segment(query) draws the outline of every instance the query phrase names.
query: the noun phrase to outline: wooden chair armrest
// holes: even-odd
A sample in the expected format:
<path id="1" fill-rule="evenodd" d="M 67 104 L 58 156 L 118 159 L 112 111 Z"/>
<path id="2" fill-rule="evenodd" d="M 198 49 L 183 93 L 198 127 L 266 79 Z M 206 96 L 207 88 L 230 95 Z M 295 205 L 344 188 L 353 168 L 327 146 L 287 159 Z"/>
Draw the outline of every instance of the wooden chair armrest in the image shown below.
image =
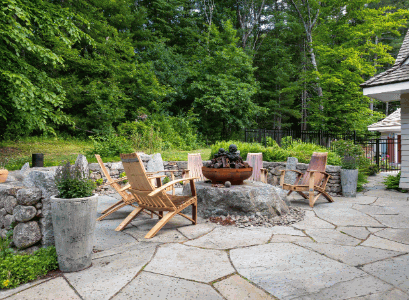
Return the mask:
<path id="1" fill-rule="evenodd" d="M 112 181 L 111 182 L 107 182 L 104 184 L 98 187 L 103 187 L 109 185 L 113 185 L 111 184 L 116 183 L 127 180 L 127 177 L 126 176 Z"/>
<path id="2" fill-rule="evenodd" d="M 173 185 L 182 181 L 192 181 L 196 179 L 199 179 L 199 177 L 192 177 L 190 178 L 184 178 L 175 180 L 168 183 L 160 187 L 159 187 L 153 191 L 149 194 L 147 195 L 149 196 L 153 196 L 164 190 L 169 187 Z"/>
<path id="3" fill-rule="evenodd" d="M 293 169 L 289 170 L 280 170 L 281 173 L 285 172 L 283 173 L 290 171 L 295 172 L 301 175 L 303 175 L 303 173 L 302 172 L 297 170 L 291 170 Z"/>
<path id="4" fill-rule="evenodd" d="M 311 173 L 318 172 L 323 174 L 329 177 L 331 177 L 331 175 L 323 171 L 313 170 L 308 171 Z"/>
<path id="5" fill-rule="evenodd" d="M 161 170 L 163 171 L 148 172 L 145 173 L 149 176 L 152 175 L 159 173 L 163 173 L 170 172 L 170 173 L 175 172 L 181 172 L 178 170 Z"/>
<path id="6" fill-rule="evenodd" d="M 166 177 L 166 175 L 156 175 L 152 176 L 148 176 L 148 179 L 153 179 Z"/>
<path id="7" fill-rule="evenodd" d="M 131 187 L 130 184 L 128 184 L 126 185 L 119 190 L 119 192 L 125 191 L 126 190 L 130 188 Z"/>

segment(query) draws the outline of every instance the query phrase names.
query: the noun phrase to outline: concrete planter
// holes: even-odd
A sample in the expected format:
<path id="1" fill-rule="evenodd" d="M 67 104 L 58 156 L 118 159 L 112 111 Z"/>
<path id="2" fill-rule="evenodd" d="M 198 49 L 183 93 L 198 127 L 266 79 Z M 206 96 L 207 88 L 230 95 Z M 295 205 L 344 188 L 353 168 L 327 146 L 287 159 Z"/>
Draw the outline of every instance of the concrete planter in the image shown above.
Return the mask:
<path id="1" fill-rule="evenodd" d="M 357 184 L 358 178 L 358 169 L 341 169 L 341 177 L 342 195 L 345 197 L 356 197 Z"/>
<path id="2" fill-rule="evenodd" d="M 91 265 L 91 256 L 93 252 L 94 240 L 94 233 L 97 214 L 98 194 L 92 196 L 83 198 L 63 199 L 51 196 L 51 211 L 55 242 L 58 257 L 59 267 L 63 272 L 72 272 L 79 271 L 88 267 Z"/>

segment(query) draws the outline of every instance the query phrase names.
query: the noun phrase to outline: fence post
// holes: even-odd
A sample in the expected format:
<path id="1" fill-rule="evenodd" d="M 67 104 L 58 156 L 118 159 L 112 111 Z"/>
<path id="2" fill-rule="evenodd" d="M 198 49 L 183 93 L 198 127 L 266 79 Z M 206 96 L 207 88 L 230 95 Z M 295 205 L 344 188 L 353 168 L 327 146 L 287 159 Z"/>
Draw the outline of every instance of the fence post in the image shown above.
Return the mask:
<path id="1" fill-rule="evenodd" d="M 380 156 L 379 158 L 380 150 L 379 152 L 380 148 L 379 150 L 380 143 L 379 145 L 379 139 L 376 139 L 376 143 L 375 156 L 375 160 L 378 167 L 380 170 Z"/>
<path id="2" fill-rule="evenodd" d="M 354 130 L 353 134 L 354 144 L 356 144 L 356 130 Z"/>
<path id="3" fill-rule="evenodd" d="M 245 141 L 247 144 L 247 128 L 244 128 L 245 134 Z"/>
<path id="4" fill-rule="evenodd" d="M 266 130 L 264 127 L 264 143 L 265 147 L 267 147 L 266 134 Z"/>
<path id="5" fill-rule="evenodd" d="M 319 145 L 322 146 L 323 146 L 322 143 L 322 129 L 320 129 L 318 133 Z"/>

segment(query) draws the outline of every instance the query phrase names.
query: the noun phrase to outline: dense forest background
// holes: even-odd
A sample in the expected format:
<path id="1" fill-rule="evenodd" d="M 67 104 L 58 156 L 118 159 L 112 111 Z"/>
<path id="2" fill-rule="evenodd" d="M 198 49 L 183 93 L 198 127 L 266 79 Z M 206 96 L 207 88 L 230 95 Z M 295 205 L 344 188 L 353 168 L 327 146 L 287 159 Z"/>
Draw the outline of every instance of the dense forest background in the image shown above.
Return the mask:
<path id="1" fill-rule="evenodd" d="M 407 29 L 409 13 L 409 1 L 339 0 L 148 0 L 0 0 L 0 132 L 1 139 L 13 139 L 28 135 L 51 134 L 81 136 L 136 132 L 154 137 L 158 128 L 176 144 L 206 142 L 238 137 L 243 128 L 292 129 L 319 129 L 340 132 L 355 130 L 361 134 L 366 133 L 366 126 L 394 111 L 399 103 L 384 104 L 364 96 L 359 85 L 367 79 L 391 66 L 394 62 Z"/>

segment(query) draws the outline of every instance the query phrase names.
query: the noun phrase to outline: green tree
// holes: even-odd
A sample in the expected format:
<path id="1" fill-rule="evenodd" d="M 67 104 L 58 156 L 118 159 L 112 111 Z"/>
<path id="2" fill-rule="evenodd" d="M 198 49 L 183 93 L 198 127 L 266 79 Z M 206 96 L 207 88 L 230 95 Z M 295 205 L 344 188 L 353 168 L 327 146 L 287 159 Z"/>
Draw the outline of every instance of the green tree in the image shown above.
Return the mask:
<path id="1" fill-rule="evenodd" d="M 91 39 L 77 27 L 87 28 L 88 24 L 83 18 L 54 4 L 47 1 L 35 0 L 31 1 L 21 0 L 2 0 L 0 14 L 0 116 L 3 120 L 1 124 L 1 135 L 8 138 L 38 132 L 54 133 L 54 124 L 69 123 L 69 118 L 62 110 L 65 100 L 66 93 L 59 79 L 53 76 L 57 67 L 61 67 L 64 62 L 63 57 L 54 50 L 55 46 L 69 48 L 75 43 L 81 41 L 85 45 L 91 45 Z"/>

